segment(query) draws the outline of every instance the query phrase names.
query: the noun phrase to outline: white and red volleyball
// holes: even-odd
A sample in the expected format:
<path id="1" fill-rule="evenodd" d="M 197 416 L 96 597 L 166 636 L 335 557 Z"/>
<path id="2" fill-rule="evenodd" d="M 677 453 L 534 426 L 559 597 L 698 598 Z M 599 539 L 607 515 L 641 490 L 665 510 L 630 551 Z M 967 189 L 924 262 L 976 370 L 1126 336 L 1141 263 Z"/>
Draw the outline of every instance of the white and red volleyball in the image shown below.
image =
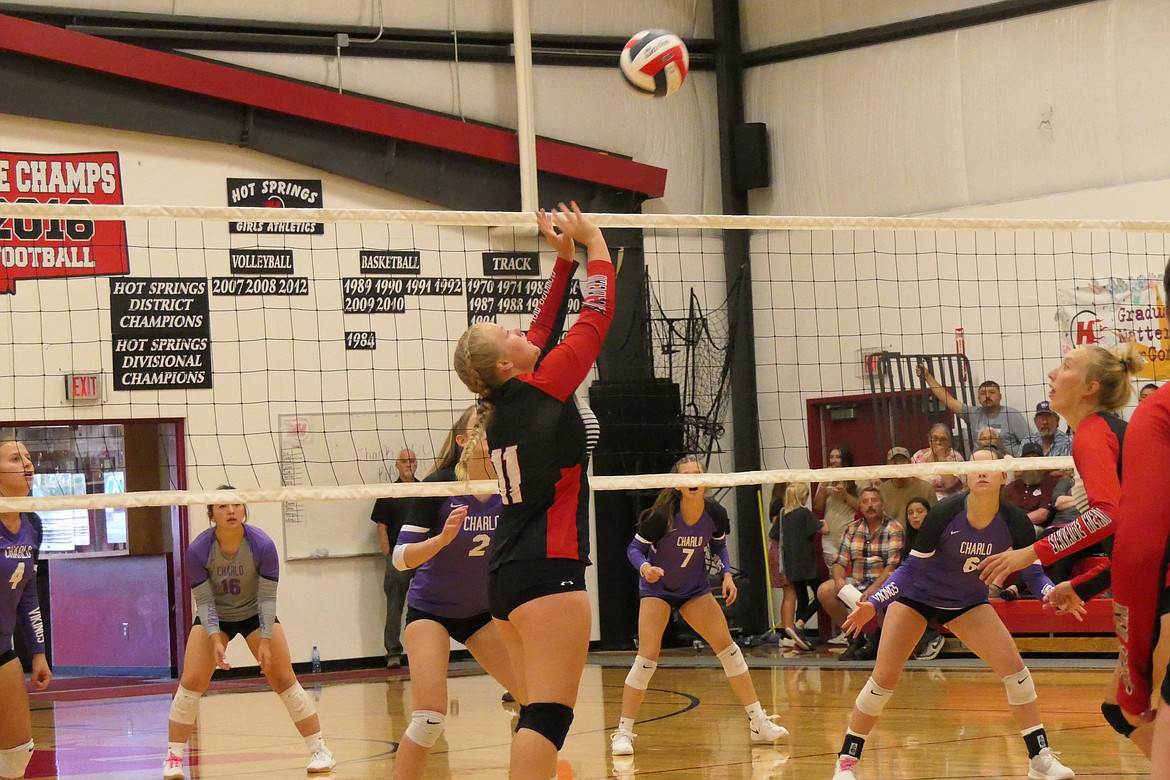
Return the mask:
<path id="1" fill-rule="evenodd" d="M 639 32 L 627 42 L 620 55 L 620 69 L 626 83 L 638 93 L 651 97 L 663 97 L 671 95 L 683 84 L 689 69 L 689 54 L 684 42 L 676 35 L 664 30 L 651 29 Z"/>

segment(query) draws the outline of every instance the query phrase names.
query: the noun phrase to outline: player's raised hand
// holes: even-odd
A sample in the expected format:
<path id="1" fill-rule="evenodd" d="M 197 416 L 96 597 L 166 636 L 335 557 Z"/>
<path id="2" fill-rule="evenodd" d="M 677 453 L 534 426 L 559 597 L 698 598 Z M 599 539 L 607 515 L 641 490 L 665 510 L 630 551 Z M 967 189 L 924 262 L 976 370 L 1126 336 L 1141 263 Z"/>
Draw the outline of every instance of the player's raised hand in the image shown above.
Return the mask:
<path id="1" fill-rule="evenodd" d="M 570 260 L 574 259 L 575 249 L 575 243 L 572 237 L 558 230 L 552 219 L 552 215 L 544 209 L 540 209 L 536 216 L 538 226 L 545 237 L 557 252 L 559 257 Z"/>
<path id="2" fill-rule="evenodd" d="M 567 207 L 563 202 L 559 203 L 557 209 L 552 212 L 551 217 L 554 225 L 563 233 L 571 238 L 584 244 L 590 244 L 598 240 L 602 240 L 602 234 L 599 228 L 580 210 L 574 200 Z"/>
<path id="3" fill-rule="evenodd" d="M 443 546 L 445 546 L 455 539 L 461 529 L 468 512 L 466 505 L 457 505 L 452 510 L 448 516 L 441 531 L 438 536 L 442 541 Z"/>

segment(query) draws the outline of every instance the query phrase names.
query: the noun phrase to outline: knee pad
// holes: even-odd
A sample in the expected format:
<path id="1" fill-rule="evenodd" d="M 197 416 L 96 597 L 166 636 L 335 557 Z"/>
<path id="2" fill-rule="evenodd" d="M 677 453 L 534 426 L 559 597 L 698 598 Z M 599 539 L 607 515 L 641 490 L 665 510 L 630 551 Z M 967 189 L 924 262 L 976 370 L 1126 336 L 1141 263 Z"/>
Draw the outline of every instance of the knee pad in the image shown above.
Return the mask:
<path id="1" fill-rule="evenodd" d="M 646 690 L 648 684 L 657 668 L 657 662 L 639 655 L 635 659 L 634 663 L 625 681 L 625 684 L 637 690 Z"/>
<path id="2" fill-rule="evenodd" d="M 716 657 L 721 661 L 726 675 L 729 678 L 738 676 L 749 671 L 741 649 L 734 641 L 729 646 L 722 651 L 718 653 Z"/>
<path id="3" fill-rule="evenodd" d="M 436 711 L 422 710 L 417 710 L 412 713 L 411 721 L 404 734 L 418 745 L 425 748 L 432 748 L 444 731 L 445 714 Z"/>
<path id="4" fill-rule="evenodd" d="M 1123 737 L 1128 738 L 1136 728 L 1125 718 L 1121 708 L 1118 704 L 1102 703 L 1101 708 L 1103 717 L 1112 728 Z"/>
<path id="5" fill-rule="evenodd" d="M 527 705 L 520 717 L 517 730 L 528 729 L 540 734 L 555 746 L 558 751 L 562 748 L 574 717 L 573 709 L 563 704 L 552 702 L 538 702 Z"/>
<path id="6" fill-rule="evenodd" d="M 34 743 L 31 739 L 24 744 L 7 750 L 0 750 L 0 777 L 23 777 L 32 755 L 34 747 Z"/>
<path id="7" fill-rule="evenodd" d="M 280 698 L 292 718 L 293 722 L 297 723 L 316 714 L 316 706 L 299 682 L 280 694 Z"/>
<path id="8" fill-rule="evenodd" d="M 1032 677 L 1028 668 L 1026 667 L 1017 673 L 1003 677 L 1002 681 L 1005 687 L 1009 704 L 1014 705 L 1021 705 L 1033 702 L 1037 699 L 1037 695 Z"/>
<path id="9" fill-rule="evenodd" d="M 177 690 L 172 701 L 169 718 L 173 722 L 186 725 L 194 724 L 198 715 L 201 693 L 193 692 L 180 685 Z"/>
<path id="10" fill-rule="evenodd" d="M 871 676 L 856 698 L 855 705 L 860 712 L 873 717 L 880 717 L 894 690 L 884 688 L 876 684 Z"/>

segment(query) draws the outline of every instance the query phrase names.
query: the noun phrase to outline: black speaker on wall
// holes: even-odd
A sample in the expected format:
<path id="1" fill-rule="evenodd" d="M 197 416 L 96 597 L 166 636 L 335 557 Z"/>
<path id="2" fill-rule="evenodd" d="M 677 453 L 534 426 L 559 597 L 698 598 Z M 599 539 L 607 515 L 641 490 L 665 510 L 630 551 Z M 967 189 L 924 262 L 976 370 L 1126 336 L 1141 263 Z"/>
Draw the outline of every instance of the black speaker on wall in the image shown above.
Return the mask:
<path id="1" fill-rule="evenodd" d="M 732 128 L 733 168 L 733 178 L 737 189 L 744 190 L 769 187 L 771 183 L 771 168 L 767 127 L 765 123 L 741 123 Z"/>

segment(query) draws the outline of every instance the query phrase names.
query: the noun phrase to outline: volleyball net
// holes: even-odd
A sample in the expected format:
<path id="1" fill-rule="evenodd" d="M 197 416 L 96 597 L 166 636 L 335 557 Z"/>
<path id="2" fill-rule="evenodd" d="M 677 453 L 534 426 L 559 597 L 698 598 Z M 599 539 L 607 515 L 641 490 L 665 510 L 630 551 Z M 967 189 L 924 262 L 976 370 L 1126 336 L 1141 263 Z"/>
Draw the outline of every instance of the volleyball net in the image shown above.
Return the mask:
<path id="1" fill-rule="evenodd" d="M 367 501 L 376 496 L 461 492 L 454 487 L 393 485 L 397 454 L 410 448 L 425 476 L 456 417 L 473 399 L 451 370 L 452 347 L 470 322 L 493 321 L 507 328 L 527 327 L 555 257 L 527 214 L 476 212 L 201 208 L 0 203 L 0 424 L 17 430 L 37 460 L 47 500 L 88 508 L 202 504 L 230 495 L 252 502 Z M 1047 390 L 1046 373 L 1070 346 L 1135 338 L 1150 357 L 1142 382 L 1170 377 L 1170 338 L 1161 291 L 1170 223 L 892 218 L 719 217 L 597 214 L 619 268 L 618 314 L 597 368 L 579 393 L 597 406 L 607 467 L 592 483 L 597 490 L 651 489 L 697 481 L 662 473 L 683 453 L 703 454 L 711 473 L 697 480 L 716 486 L 836 479 L 818 470 L 836 444 L 852 444 L 860 479 L 945 468 L 941 466 L 884 467 L 888 448 L 925 449 L 930 422 L 951 423 L 959 451 L 969 452 L 976 438 L 948 415 L 911 368 L 923 362 L 960 398 L 974 404 L 977 385 L 991 379 L 1028 421 Z M 146 423 L 170 468 L 151 490 L 117 483 L 144 440 L 125 432 Z M 732 461 L 731 420 L 736 413 L 756 416 L 763 471 L 735 474 Z M 754 359 L 755 409 L 733 408 L 729 357 L 735 338 L 749 338 Z M 739 265 L 725 261 L 724 231 L 750 231 L 749 258 Z M 753 333 L 735 333 L 736 315 L 750 304 Z M 568 325 L 580 307 L 580 290 L 573 284 Z"/>

